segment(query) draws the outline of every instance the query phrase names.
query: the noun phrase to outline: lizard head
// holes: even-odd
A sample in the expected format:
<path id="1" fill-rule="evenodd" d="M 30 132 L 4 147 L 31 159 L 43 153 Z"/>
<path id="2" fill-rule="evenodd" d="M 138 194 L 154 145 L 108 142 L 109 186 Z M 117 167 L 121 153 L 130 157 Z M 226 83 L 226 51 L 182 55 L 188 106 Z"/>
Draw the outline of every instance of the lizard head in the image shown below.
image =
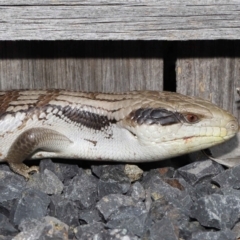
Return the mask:
<path id="1" fill-rule="evenodd" d="M 133 106 L 133 110 L 129 114 L 125 120 L 128 129 L 135 137 L 142 146 L 143 148 L 148 149 L 153 160 L 158 158 L 163 159 L 188 153 L 208 148 L 221 143 L 233 137 L 238 131 L 239 126 L 236 118 L 231 114 L 206 100 L 182 95 L 177 93 L 163 92 L 149 92 L 143 96 L 142 102 L 145 102 L 140 106 Z"/>

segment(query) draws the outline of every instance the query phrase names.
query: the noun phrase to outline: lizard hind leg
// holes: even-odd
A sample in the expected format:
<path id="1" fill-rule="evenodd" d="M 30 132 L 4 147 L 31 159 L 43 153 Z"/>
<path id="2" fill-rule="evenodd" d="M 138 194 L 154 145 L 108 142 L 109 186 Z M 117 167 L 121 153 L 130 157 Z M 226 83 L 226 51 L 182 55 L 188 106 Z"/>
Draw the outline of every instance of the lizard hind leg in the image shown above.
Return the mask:
<path id="1" fill-rule="evenodd" d="M 60 151 L 72 143 L 67 137 L 60 133 L 56 131 L 50 129 L 44 128 L 32 128 L 25 131 L 19 135 L 13 143 L 8 152 L 7 156 L 5 160 L 13 171 L 23 176 L 27 179 L 29 179 L 29 173 L 33 171 L 38 171 L 38 167 L 35 166 L 29 167 L 23 163 L 23 161 L 39 150 L 51 152 L 58 152 Z"/>

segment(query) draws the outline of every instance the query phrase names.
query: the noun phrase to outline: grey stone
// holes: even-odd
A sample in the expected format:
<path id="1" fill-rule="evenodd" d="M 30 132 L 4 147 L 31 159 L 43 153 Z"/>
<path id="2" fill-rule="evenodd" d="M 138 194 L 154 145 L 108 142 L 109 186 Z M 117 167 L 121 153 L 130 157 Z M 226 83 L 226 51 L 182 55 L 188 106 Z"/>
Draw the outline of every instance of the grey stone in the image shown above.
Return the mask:
<path id="1" fill-rule="evenodd" d="M 203 197 L 196 201 L 192 207 L 191 216 L 199 221 L 201 225 L 218 229 L 232 228 L 239 219 L 240 211 L 240 198 L 232 195 L 224 195 L 214 194 L 209 196 Z"/>
<path id="2" fill-rule="evenodd" d="M 151 192 L 150 189 L 146 189 L 145 191 L 146 193 L 146 197 L 144 202 L 145 204 L 146 210 L 149 211 L 151 207 L 153 200 L 151 196 Z"/>
<path id="3" fill-rule="evenodd" d="M 18 234 L 18 230 L 15 228 L 14 227 L 9 221 L 9 220 L 5 215 L 1 214 L 0 215 L 0 235 L 11 236 L 16 235 L 17 232 Z"/>
<path id="4" fill-rule="evenodd" d="M 72 228 L 77 226 L 80 225 L 78 217 L 78 208 L 76 204 L 72 201 L 68 199 L 66 199 L 62 196 L 60 195 L 56 195 L 51 197 L 51 202 L 49 206 L 49 215 L 57 218 L 61 221 L 68 225 L 68 226 Z"/>
<path id="5" fill-rule="evenodd" d="M 13 238 L 13 240 L 21 240 L 25 239 L 30 240 L 34 240 L 38 239 L 45 240 L 51 240 L 49 239 L 56 240 L 68 240 L 68 231 L 69 227 L 68 226 L 57 219 L 56 218 L 47 216 L 38 221 L 34 220 L 34 224 L 31 224 L 31 220 L 30 222 L 25 222 L 22 226 L 23 231 Z"/>
<path id="6" fill-rule="evenodd" d="M 231 188 L 240 189 L 240 165 L 237 166 L 229 169 L 228 169 L 225 171 L 212 178 L 212 181 L 216 183 L 222 188 Z"/>
<path id="7" fill-rule="evenodd" d="M 170 220 L 166 217 L 165 217 L 160 220 L 156 221 L 148 230 L 144 235 L 142 239 L 146 239 L 157 240 L 161 239 L 162 240 L 179 240 L 179 237 L 178 232 L 175 231 L 174 226 Z"/>
<path id="8" fill-rule="evenodd" d="M 182 209 L 177 207 L 173 205 L 173 203 L 167 201 L 163 198 L 153 202 L 147 218 L 145 222 L 145 232 L 148 232 L 152 227 L 155 223 L 167 217 L 168 219 L 174 227 L 175 231 L 177 231 L 178 236 L 184 238 L 182 239 L 186 239 L 195 231 L 202 231 L 203 229 L 198 222 L 190 222 L 189 216 L 186 215 L 184 211 L 182 211 Z"/>
<path id="9" fill-rule="evenodd" d="M 98 202 L 96 206 L 97 208 L 103 216 L 105 220 L 108 220 L 111 215 L 112 214 L 117 211 L 120 207 L 129 206 L 134 206 L 135 204 L 132 198 L 131 197 L 118 194 L 111 194 L 104 197 Z"/>
<path id="10" fill-rule="evenodd" d="M 40 191 L 33 189 L 27 189 L 22 192 L 22 193 L 19 199 L 17 200 L 10 213 L 10 221 L 16 225 L 19 225 L 21 221 L 25 220 L 26 221 L 32 219 L 39 219 L 47 215 L 47 209 L 50 202 L 50 198 L 44 193 Z"/>
<path id="11" fill-rule="evenodd" d="M 128 231 L 127 229 L 109 229 L 106 231 L 102 231 L 101 233 L 94 235 L 95 239 L 100 240 L 142 240 L 136 236 Z"/>
<path id="12" fill-rule="evenodd" d="M 211 178 L 216 175 L 224 171 L 224 168 L 220 165 L 216 163 L 211 160 L 204 160 L 206 161 L 202 161 L 194 162 L 178 169 L 177 171 L 179 175 L 181 175 L 189 184 L 194 185 L 198 182 L 202 180 L 207 178 Z"/>
<path id="13" fill-rule="evenodd" d="M 190 196 L 186 190 L 181 190 L 177 187 L 173 187 L 164 181 L 160 176 L 158 171 L 154 170 L 155 171 L 150 171 L 143 179 L 141 183 L 145 189 L 146 190 L 150 190 L 152 198 L 156 201 L 157 200 L 163 197 L 168 201 L 173 203 L 181 208 L 185 209 L 186 212 L 190 210 L 187 210 L 191 207 L 192 203 L 191 197 Z"/>
<path id="14" fill-rule="evenodd" d="M 185 192 L 186 191 L 194 200 L 195 189 L 194 191 L 194 186 L 193 186 L 187 182 L 186 181 L 185 179 L 180 176 L 178 178 L 174 178 L 178 180 Z"/>
<path id="15" fill-rule="evenodd" d="M 85 240 L 94 239 L 94 237 L 96 235 L 107 230 L 105 230 L 105 225 L 102 223 L 95 222 L 95 223 L 88 224 L 79 226 L 75 228 L 74 229 L 75 237 L 80 240 Z M 95 239 L 99 239 L 97 238 L 95 238 Z"/>
<path id="16" fill-rule="evenodd" d="M 31 188 L 35 188 L 47 194 L 60 194 L 63 190 L 63 184 L 57 176 L 51 171 L 47 169 L 45 169 L 42 173 L 38 174 L 34 174 L 34 176 L 28 181 L 27 186 L 27 187 Z"/>
<path id="17" fill-rule="evenodd" d="M 236 238 L 240 238 L 240 222 L 236 223 L 232 230 L 234 232 L 236 236 Z"/>
<path id="18" fill-rule="evenodd" d="M 198 240 L 202 239 L 207 240 L 236 240 L 236 236 L 231 230 L 227 229 L 224 230 L 215 232 L 201 232 L 193 233 L 191 238 L 189 239 L 192 240 Z"/>
<path id="19" fill-rule="evenodd" d="M 12 173 L 13 174 L 14 174 L 7 163 L 3 163 L 5 164 L 0 164 L 0 172 L 3 171 L 7 171 Z M 20 175 L 19 176 L 20 178 Z"/>
<path id="20" fill-rule="evenodd" d="M 125 193 L 129 190 L 130 186 L 131 185 L 130 180 L 122 170 L 118 168 L 112 168 L 111 170 L 104 173 L 101 176 L 98 183 L 98 195 L 99 199 L 106 195 L 111 194 Z"/>
<path id="21" fill-rule="evenodd" d="M 176 231 L 178 232 L 178 236 L 183 239 L 187 239 L 191 236 L 193 232 L 204 231 L 204 228 L 197 222 L 190 222 L 190 218 L 183 212 L 178 208 L 174 207 L 168 210 L 167 210 L 164 217 L 168 216 L 167 217 L 171 222 L 174 227 L 176 233 Z"/>
<path id="22" fill-rule="evenodd" d="M 193 201 L 197 201 L 199 198 L 216 193 L 217 194 L 221 194 L 224 192 L 219 187 L 212 183 L 211 184 L 211 179 L 209 178 L 204 179 L 199 182 L 198 182 L 193 186 L 191 185 L 182 178 L 178 178 L 178 180 L 181 184 L 183 186 L 184 190 L 188 192 L 189 195 Z"/>
<path id="23" fill-rule="evenodd" d="M 136 182 L 133 184 L 132 184 L 130 189 L 129 190 L 128 195 L 130 195 L 134 201 L 144 201 L 146 197 L 146 193 L 145 190 L 141 184 L 142 183 Z"/>
<path id="24" fill-rule="evenodd" d="M 224 195 L 232 195 L 237 197 L 240 198 L 240 191 L 238 189 L 234 189 L 230 187 L 224 187 L 222 188 L 221 189 L 221 193 Z"/>
<path id="25" fill-rule="evenodd" d="M 152 226 L 154 222 L 158 222 L 157 221 L 162 219 L 167 211 L 169 209 L 173 208 L 174 205 L 163 198 L 162 198 L 155 201 L 151 204 L 151 207 L 148 214 L 145 224 L 145 230 L 146 230 Z"/>
<path id="26" fill-rule="evenodd" d="M 200 182 L 196 183 L 193 187 L 194 197 L 191 195 L 194 201 L 195 201 L 202 197 L 214 194 L 222 194 L 222 190 L 217 186 L 215 185 L 210 182 L 211 180 L 209 179 L 205 179 L 207 180 L 203 180 Z"/>
<path id="27" fill-rule="evenodd" d="M 144 224 L 147 216 L 147 212 L 146 209 L 138 207 L 128 206 L 130 207 L 121 207 L 115 212 L 111 215 L 109 220 L 106 224 L 107 227 L 111 229 L 126 229 L 130 232 L 139 237 L 143 234 L 144 230 Z"/>
<path id="28" fill-rule="evenodd" d="M 45 169 L 47 169 L 53 172 L 60 180 L 60 181 L 65 182 L 71 179 L 75 176 L 82 173 L 80 172 L 84 171 L 78 167 L 78 165 L 67 164 L 61 163 L 55 163 L 50 159 L 43 159 L 45 160 L 41 160 L 40 163 L 39 168 L 40 166 L 40 172 L 44 172 Z"/>
<path id="29" fill-rule="evenodd" d="M 0 191 L 1 195 L 0 199 L 0 203 L 11 200 L 16 199 L 19 197 L 22 191 L 25 187 L 27 183 L 25 179 L 22 177 L 18 175 L 8 171 L 2 170 L 0 170 Z"/>
<path id="30" fill-rule="evenodd" d="M 115 170 L 117 169 L 118 170 L 124 172 L 125 165 L 123 164 L 115 164 L 111 165 L 92 165 L 91 168 L 92 172 L 99 178 L 104 174 Z"/>
<path id="31" fill-rule="evenodd" d="M 94 204 L 96 203 L 97 197 L 97 181 L 95 177 L 87 175 L 86 173 L 82 173 L 81 175 L 76 175 L 64 188 L 63 194 L 64 198 L 74 201 L 80 208 L 81 209 L 85 209 L 89 208 Z"/>
<path id="32" fill-rule="evenodd" d="M 0 214 L 6 216 L 8 219 L 9 217 L 11 208 L 13 207 L 11 205 L 11 207 L 9 210 L 6 208 L 0 205 Z"/>
<path id="33" fill-rule="evenodd" d="M 96 175 L 99 179 L 103 173 L 106 172 L 105 169 L 110 167 L 107 165 L 92 165 L 91 168 L 92 171 L 94 175 Z"/>
<path id="34" fill-rule="evenodd" d="M 38 225 L 40 224 L 38 223 L 42 221 L 42 219 L 31 219 L 29 220 L 28 219 L 21 221 L 21 222 L 18 227 L 18 228 L 21 232 L 25 232 L 33 229 Z"/>
<path id="35" fill-rule="evenodd" d="M 79 213 L 79 218 L 82 223 L 83 220 L 83 222 L 88 224 L 96 222 L 98 222 L 102 221 L 102 217 L 100 215 L 99 211 L 96 209 L 83 209 L 85 210 L 80 210 Z"/>
<path id="36" fill-rule="evenodd" d="M 180 234 L 179 232 L 180 239 L 189 240 L 193 234 L 196 234 L 198 232 L 203 232 L 207 230 L 202 226 L 201 226 L 199 222 L 195 221 L 190 221 L 188 222 L 184 222 L 184 224 L 181 224 L 181 221 L 179 224 Z M 177 226 L 175 225 L 175 227 L 179 227 Z"/>
<path id="37" fill-rule="evenodd" d="M 12 240 L 14 238 L 11 236 L 6 236 L 0 235 L 0 240 Z"/>
<path id="38" fill-rule="evenodd" d="M 91 223 L 93 224 L 82 225 L 74 229 L 75 235 L 77 239 L 82 240 L 88 240 L 92 239 L 103 240 L 141 240 L 136 236 L 133 235 L 135 234 L 130 233 L 125 229 L 107 229 L 105 225 L 102 223 Z"/>
<path id="39" fill-rule="evenodd" d="M 159 171 L 150 171 L 143 179 L 141 183 L 144 188 L 145 189 L 149 189 L 151 192 L 151 194 L 156 193 L 160 196 L 159 197 L 160 199 L 162 195 L 163 196 L 166 198 L 175 199 L 180 195 L 181 195 L 181 191 L 179 189 L 175 188 L 174 188 L 165 182 L 163 180 L 158 172 Z"/>

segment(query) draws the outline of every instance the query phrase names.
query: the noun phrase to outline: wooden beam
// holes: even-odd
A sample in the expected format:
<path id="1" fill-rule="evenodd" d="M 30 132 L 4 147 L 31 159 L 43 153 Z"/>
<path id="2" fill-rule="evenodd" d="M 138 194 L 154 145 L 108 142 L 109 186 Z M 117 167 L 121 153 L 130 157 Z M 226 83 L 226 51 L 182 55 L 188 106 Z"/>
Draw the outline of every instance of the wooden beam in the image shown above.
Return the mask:
<path id="1" fill-rule="evenodd" d="M 219 41 L 215 42 L 207 41 L 198 41 L 196 42 L 178 43 L 177 52 L 178 58 L 176 64 L 177 91 L 183 94 L 201 97 L 209 100 L 223 108 L 231 112 L 240 119 L 239 102 L 240 98 L 235 88 L 240 87 L 240 81 L 239 77 L 240 73 L 240 49 L 238 41 Z"/>
<path id="2" fill-rule="evenodd" d="M 9 41 L 7 42 L 0 42 L 0 90 L 17 89 L 47 89 L 56 88 L 83 91 L 118 92 L 123 92 L 133 90 L 163 90 L 163 73 L 162 44 L 158 42 L 140 42 L 130 41 L 132 42 L 118 41 L 113 42 L 105 41 L 83 41 L 73 42 L 75 41 L 39 42 L 32 41 L 14 42 Z"/>
<path id="3" fill-rule="evenodd" d="M 120 1 L 104 0 L 68 1 L 60 0 L 56 1 L 48 0 L 0 0 L 0 40 L 179 40 L 202 39 L 240 39 L 240 0 L 234 0 L 230 2 L 227 0 L 203 0 L 199 1 L 195 0 L 173 0 L 169 1 L 157 0 L 126 0 Z"/>

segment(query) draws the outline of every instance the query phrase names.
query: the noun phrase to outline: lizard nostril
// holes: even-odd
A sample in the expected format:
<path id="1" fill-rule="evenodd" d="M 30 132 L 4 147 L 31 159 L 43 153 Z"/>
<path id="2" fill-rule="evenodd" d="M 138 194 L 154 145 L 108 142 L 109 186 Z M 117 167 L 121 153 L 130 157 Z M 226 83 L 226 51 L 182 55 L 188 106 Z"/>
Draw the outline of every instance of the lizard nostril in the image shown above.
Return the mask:
<path id="1" fill-rule="evenodd" d="M 237 133 L 239 128 L 239 124 L 238 124 L 237 120 L 233 120 L 227 123 L 229 124 L 226 125 L 226 129 L 232 133 Z"/>

